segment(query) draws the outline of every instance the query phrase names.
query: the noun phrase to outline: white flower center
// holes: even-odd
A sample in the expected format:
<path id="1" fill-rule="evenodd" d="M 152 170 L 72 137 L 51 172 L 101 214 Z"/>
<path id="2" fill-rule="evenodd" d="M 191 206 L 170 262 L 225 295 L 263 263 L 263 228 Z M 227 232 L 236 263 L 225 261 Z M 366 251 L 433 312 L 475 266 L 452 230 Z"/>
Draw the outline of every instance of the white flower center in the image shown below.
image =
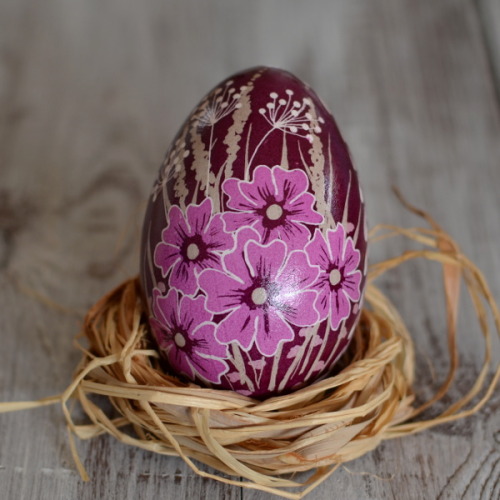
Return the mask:
<path id="1" fill-rule="evenodd" d="M 266 290 L 262 287 L 258 287 L 253 290 L 251 297 L 252 300 L 255 305 L 261 305 L 265 303 L 267 299 L 267 294 Z"/>
<path id="2" fill-rule="evenodd" d="M 192 243 L 188 245 L 187 252 L 187 258 L 191 260 L 193 260 L 197 258 L 199 256 L 200 252 L 198 245 L 194 244 L 196 243 Z"/>
<path id="3" fill-rule="evenodd" d="M 267 208 L 266 213 L 267 218 L 271 220 L 278 220 L 283 214 L 283 210 L 281 206 L 277 204 L 272 204 Z"/>
<path id="4" fill-rule="evenodd" d="M 334 286 L 338 284 L 341 280 L 341 274 L 339 270 L 338 269 L 334 269 L 330 272 L 329 276 L 329 280 L 331 285 Z"/>
<path id="5" fill-rule="evenodd" d="M 180 333 L 176 333 L 174 336 L 174 341 L 177 346 L 181 348 L 185 346 L 186 344 L 186 340 L 184 336 Z"/>

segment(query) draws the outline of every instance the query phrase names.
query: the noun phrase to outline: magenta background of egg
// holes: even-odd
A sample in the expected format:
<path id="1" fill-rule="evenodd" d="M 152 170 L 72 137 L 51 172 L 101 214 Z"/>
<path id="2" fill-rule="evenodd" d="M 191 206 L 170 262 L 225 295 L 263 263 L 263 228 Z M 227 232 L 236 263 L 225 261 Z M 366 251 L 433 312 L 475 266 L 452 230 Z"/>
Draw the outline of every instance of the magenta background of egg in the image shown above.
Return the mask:
<path id="1" fill-rule="evenodd" d="M 328 373 L 349 343 L 360 310 L 365 282 L 367 237 L 363 200 L 356 173 L 352 165 L 348 150 L 333 118 L 312 89 L 288 72 L 270 68 L 254 68 L 228 78 L 207 94 L 189 116 L 172 142 L 153 188 L 145 216 L 141 249 L 141 281 L 153 333 L 167 362 L 166 368 L 173 373 L 206 385 L 234 390 L 246 395 L 265 397 L 295 389 Z M 303 224 L 310 232 L 310 243 L 319 229 L 328 242 L 328 234 L 344 232 L 344 243 L 351 241 L 360 260 L 356 270 L 359 274 L 359 298 L 349 301 L 349 313 L 334 329 L 330 318 L 317 321 L 312 329 L 290 323 L 294 338 L 279 341 L 272 355 L 262 353 L 265 339 L 251 339 L 247 345 L 229 339 L 230 333 L 217 332 L 217 326 L 231 313 L 211 311 L 212 317 L 205 316 L 195 335 L 201 338 L 203 328 L 215 344 L 213 353 L 201 350 L 190 358 L 192 346 L 175 344 L 174 331 L 168 331 L 172 321 L 157 311 L 178 304 L 186 297 L 182 307 L 198 309 L 208 304 L 208 284 L 192 293 L 172 288 L 169 284 L 171 272 L 159 266 L 156 261 L 165 249 L 162 233 L 173 222 L 168 218 L 173 206 L 186 217 L 188 206 L 201 206 L 207 198 L 211 199 L 213 214 L 235 212 L 229 205 L 229 185 L 223 182 L 230 178 L 250 183 L 255 182 L 253 173 L 261 165 L 260 173 L 273 176 L 277 171 L 275 166 L 281 166 L 280 175 L 287 176 L 286 171 L 304 171 L 308 180 L 307 191 L 315 197 L 313 211 L 324 216 L 323 223 Z M 226 246 L 218 253 L 223 271 L 225 255 L 235 251 L 237 233 L 228 230 L 234 241 L 232 248 Z M 273 241 L 265 241 L 255 238 L 251 246 L 261 251 Z M 217 274 L 207 272 L 199 281 L 206 283 Z M 294 118 L 290 110 L 298 110 Z M 220 221 L 212 227 L 222 227 Z M 314 267 L 308 252 L 309 264 Z"/>

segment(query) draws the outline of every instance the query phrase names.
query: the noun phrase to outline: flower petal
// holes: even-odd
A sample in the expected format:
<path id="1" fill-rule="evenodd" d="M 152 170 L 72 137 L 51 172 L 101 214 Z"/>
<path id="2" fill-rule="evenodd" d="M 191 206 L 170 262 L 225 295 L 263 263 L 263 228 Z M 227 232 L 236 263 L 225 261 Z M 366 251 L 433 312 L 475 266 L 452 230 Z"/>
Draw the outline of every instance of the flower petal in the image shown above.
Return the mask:
<path id="1" fill-rule="evenodd" d="M 223 260 L 226 268 L 229 272 L 238 277 L 241 281 L 249 286 L 252 281 L 246 262 L 244 252 L 246 243 L 251 240 L 260 241 L 260 236 L 256 231 L 250 228 L 245 228 L 237 233 L 236 241 L 236 247 L 234 251 L 224 256 Z"/>
<path id="2" fill-rule="evenodd" d="M 227 231 L 236 231 L 247 226 L 251 226 L 261 218 L 253 212 L 226 212 L 222 214 L 222 215 Z"/>
<path id="3" fill-rule="evenodd" d="M 309 183 L 307 176 L 304 171 L 300 170 L 300 169 L 286 170 L 278 166 L 274 166 L 272 171 L 276 184 L 278 195 L 280 200 L 283 200 L 289 203 L 294 201 L 298 196 L 307 191 Z"/>
<path id="4" fill-rule="evenodd" d="M 323 370 L 325 366 L 325 362 L 322 360 L 316 360 L 312 368 L 312 372 L 314 373 Z"/>
<path id="5" fill-rule="evenodd" d="M 319 269 L 310 265 L 305 252 L 296 250 L 290 253 L 286 263 L 279 275 L 276 281 L 283 287 L 283 294 L 294 293 L 298 290 L 301 290 L 310 286 L 316 279 L 319 273 Z"/>
<path id="6" fill-rule="evenodd" d="M 180 324 L 178 311 L 178 296 L 176 290 L 171 289 L 166 296 L 161 296 L 159 290 L 155 289 L 153 292 L 153 313 L 158 322 L 160 322 L 164 328 L 169 330 L 174 328 Z"/>
<path id="7" fill-rule="evenodd" d="M 317 292 L 310 290 L 298 292 L 288 297 L 284 303 L 284 307 L 282 311 L 285 318 L 291 323 L 297 326 L 309 326 L 315 324 L 318 320 L 319 316 L 314 306 L 317 298 Z"/>
<path id="8" fill-rule="evenodd" d="M 219 342 L 228 343 L 235 341 L 239 343 L 242 348 L 248 350 L 252 344 L 255 333 L 257 316 L 255 312 L 251 311 L 246 304 L 242 304 L 242 305 L 229 314 L 218 326 L 216 332 L 216 337 Z"/>
<path id="9" fill-rule="evenodd" d="M 256 341 L 256 345 L 260 352 L 265 356 L 272 356 L 278 351 L 279 344 L 285 341 L 293 340 L 294 336 L 294 332 L 292 328 L 274 309 L 270 308 L 267 312 L 262 311 L 258 316 Z"/>
<path id="10" fill-rule="evenodd" d="M 245 258 L 250 270 L 250 274 L 255 277 L 259 276 L 271 282 L 275 281 L 286 256 L 286 245 L 281 241 L 277 240 L 267 246 L 263 246 L 254 241 L 250 241 L 246 244 L 245 251 Z"/>
<path id="11" fill-rule="evenodd" d="M 306 245 L 305 250 L 309 258 L 309 260 L 313 265 L 317 265 L 323 270 L 329 269 L 331 257 L 329 251 L 328 246 L 320 230 L 316 228 L 312 241 Z"/>
<path id="12" fill-rule="evenodd" d="M 286 357 L 288 358 L 286 359 L 293 359 L 297 356 L 300 351 L 302 347 L 303 346 L 299 344 L 292 347 L 289 351 Z"/>
<path id="13" fill-rule="evenodd" d="M 237 179 L 228 179 L 224 181 L 222 187 L 223 191 L 230 197 L 226 205 L 229 209 L 244 211 L 254 210 L 257 207 L 251 203 L 245 198 L 241 192 L 240 187 L 241 181 Z"/>
<path id="14" fill-rule="evenodd" d="M 198 288 L 196 277 L 194 274 L 194 263 L 180 260 L 173 268 L 169 281 L 169 285 L 178 289 L 188 295 L 193 295 Z"/>
<path id="15" fill-rule="evenodd" d="M 289 213 L 290 220 L 312 224 L 321 224 L 324 219 L 322 215 L 314 210 L 313 208 L 315 201 L 315 197 L 309 193 L 304 193 L 295 200 L 286 202 L 284 207 Z"/>
<path id="16" fill-rule="evenodd" d="M 189 337 L 195 341 L 195 345 L 194 349 L 198 355 L 206 359 L 223 358 L 227 358 L 227 346 L 220 343 L 216 340 L 215 335 L 216 325 L 213 323 L 205 323 L 196 328 Z"/>
<path id="17" fill-rule="evenodd" d="M 229 234 L 224 230 L 224 226 L 221 214 L 216 214 L 212 219 L 203 236 L 203 241 L 207 244 L 207 248 L 219 251 L 223 251 L 232 248 L 234 243 L 233 235 Z"/>
<path id="18" fill-rule="evenodd" d="M 331 253 L 332 258 L 331 262 L 339 266 L 339 263 L 343 262 L 344 256 L 344 250 L 345 230 L 342 224 L 338 223 L 336 230 L 328 230 L 327 236 Z"/>
<path id="19" fill-rule="evenodd" d="M 279 239 L 283 240 L 287 245 L 290 250 L 303 249 L 309 240 L 310 236 L 310 232 L 306 227 L 299 223 L 296 223 L 286 218 L 284 224 L 275 227 L 271 229 L 269 228 L 264 228 L 263 237 L 263 243 L 267 243 L 272 240 Z M 257 223 L 254 227 L 258 228 Z"/>
<path id="20" fill-rule="evenodd" d="M 170 345 L 171 341 L 171 335 L 166 329 L 166 325 L 159 321 L 153 316 L 149 318 L 149 324 L 154 338 L 155 338 L 160 350 L 165 350 Z"/>
<path id="21" fill-rule="evenodd" d="M 348 238 L 345 245 L 344 252 L 344 273 L 351 273 L 357 269 L 359 265 L 360 261 L 360 254 L 359 250 L 355 249 L 351 238 Z"/>
<path id="22" fill-rule="evenodd" d="M 154 262 L 156 266 L 160 268 L 164 277 L 168 274 L 168 272 L 172 266 L 180 257 L 179 248 L 171 245 L 160 242 L 156 246 L 154 254 Z"/>
<path id="23" fill-rule="evenodd" d="M 221 380 L 222 375 L 228 371 L 228 365 L 222 360 L 217 358 L 207 359 L 198 355 L 198 353 L 192 352 L 190 359 L 190 363 L 197 376 L 210 382 L 218 384 Z"/>
<path id="24" fill-rule="evenodd" d="M 241 375 L 237 372 L 231 372 L 226 375 L 226 376 L 229 381 L 230 382 L 234 384 L 235 383 L 243 383 L 241 380 Z M 240 391 L 239 391 L 240 393 L 242 392 Z"/>
<path id="25" fill-rule="evenodd" d="M 162 232 L 162 239 L 165 243 L 180 247 L 187 236 L 191 236 L 193 233 L 189 230 L 181 210 L 178 206 L 175 205 L 170 208 L 168 216 L 168 225 Z"/>
<path id="26" fill-rule="evenodd" d="M 319 321 L 323 320 L 327 317 L 330 310 L 331 291 L 329 285 L 325 285 L 319 290 L 317 299 L 315 303 L 315 306 L 319 314 Z"/>
<path id="27" fill-rule="evenodd" d="M 172 341 L 169 347 L 166 352 L 169 363 L 174 372 L 185 374 L 189 378 L 194 378 L 195 374 L 186 352 L 178 348 L 174 342 Z"/>
<path id="28" fill-rule="evenodd" d="M 356 271 L 355 273 L 348 275 L 344 276 L 342 283 L 342 288 L 349 298 L 354 301 L 358 301 L 360 298 L 360 283 L 362 275 L 360 271 Z"/>
<path id="29" fill-rule="evenodd" d="M 187 211 L 187 220 L 191 229 L 191 234 L 202 234 L 208 227 L 208 226 L 212 212 L 212 200 L 209 198 L 207 198 L 199 205 L 192 204 L 188 206 Z"/>
<path id="30" fill-rule="evenodd" d="M 242 295 L 241 291 L 247 288 L 235 279 L 229 276 L 225 272 L 216 270 L 204 270 L 199 277 L 199 285 L 205 292 L 207 296 L 206 301 L 206 308 L 213 313 L 224 313 L 240 305 Z"/>
<path id="31" fill-rule="evenodd" d="M 200 260 L 194 262 L 194 267 L 198 273 L 199 273 L 206 269 L 217 269 L 222 270 L 221 256 L 214 252 L 208 251 L 204 259 Z"/>
<path id="32" fill-rule="evenodd" d="M 349 316 L 350 310 L 350 303 L 343 290 L 339 289 L 340 290 L 332 290 L 331 295 L 331 302 L 330 315 L 332 329 L 337 330 L 341 321 Z"/>
<path id="33" fill-rule="evenodd" d="M 244 197 L 252 204 L 254 208 L 263 208 L 268 203 L 270 199 L 275 199 L 277 194 L 270 168 L 262 165 L 256 168 L 253 173 L 253 182 L 246 182 L 240 181 L 239 188 Z"/>
<path id="34" fill-rule="evenodd" d="M 261 370 L 265 368 L 266 364 L 267 364 L 265 358 L 261 358 L 261 359 L 252 360 L 248 362 L 248 364 L 257 370 Z"/>
<path id="35" fill-rule="evenodd" d="M 190 334 L 201 324 L 212 320 L 212 314 L 205 309 L 205 299 L 202 295 L 194 299 L 188 296 L 183 296 L 180 301 L 179 312 L 180 325 Z"/>

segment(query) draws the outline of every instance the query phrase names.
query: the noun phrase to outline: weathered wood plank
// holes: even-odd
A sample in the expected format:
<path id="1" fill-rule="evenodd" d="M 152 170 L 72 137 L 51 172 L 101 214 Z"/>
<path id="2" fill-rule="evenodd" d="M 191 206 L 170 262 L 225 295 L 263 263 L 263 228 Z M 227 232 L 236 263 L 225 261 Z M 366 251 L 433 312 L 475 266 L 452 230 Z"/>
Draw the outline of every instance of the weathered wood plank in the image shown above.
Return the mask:
<path id="1" fill-rule="evenodd" d="M 78 327 L 78 314 L 119 281 L 137 272 L 138 236 L 145 200 L 168 142 L 197 99 L 213 85 L 233 71 L 259 64 L 282 66 L 310 82 L 333 110 L 357 163 L 370 212 L 370 223 L 420 224 L 400 208 L 390 192 L 390 184 L 397 184 L 413 202 L 428 209 L 487 273 L 496 297 L 500 297 L 499 215 L 500 211 L 500 118 L 481 24 L 472 0 L 353 2 L 287 2 L 283 0 L 248 2 L 153 1 L 146 4 L 130 1 L 85 2 L 4 0 L 0 5 L 0 306 L 2 348 L 0 352 L 0 400 L 33 399 L 62 391 L 79 359 L 71 340 Z M 84 485 L 78 477 L 69 454 L 61 411 L 55 407 L 0 417 L 0 489 L 10 498 L 229 498 L 264 499 L 267 495 L 202 480 L 178 459 L 154 456 L 105 438 L 78 445 L 92 481 Z M 499 395 L 472 419 L 385 444 L 341 470 L 310 496 L 317 499 L 338 498 L 499 498 Z M 383 279 L 384 289 L 394 298 L 415 335 L 420 358 L 417 394 L 422 397 L 432 393 L 432 374 L 442 381 L 446 371 L 443 302 L 434 266 L 411 265 Z M 461 351 L 464 367 L 452 395 L 457 398 L 480 368 L 481 352 L 470 306 L 461 310 Z M 401 242 L 371 249 L 374 260 L 399 252 L 406 246 Z M 491 10 L 489 32 L 500 32 L 495 2 L 481 2 Z M 42 293 L 67 311 L 46 306 L 32 292 Z"/>
<path id="2" fill-rule="evenodd" d="M 495 82 L 497 91 L 497 103 L 500 107 L 500 27 L 500 2 L 497 0 L 477 0 L 478 11 L 482 26 L 486 46 L 487 44 L 487 53 L 490 60 L 491 68 Z"/>

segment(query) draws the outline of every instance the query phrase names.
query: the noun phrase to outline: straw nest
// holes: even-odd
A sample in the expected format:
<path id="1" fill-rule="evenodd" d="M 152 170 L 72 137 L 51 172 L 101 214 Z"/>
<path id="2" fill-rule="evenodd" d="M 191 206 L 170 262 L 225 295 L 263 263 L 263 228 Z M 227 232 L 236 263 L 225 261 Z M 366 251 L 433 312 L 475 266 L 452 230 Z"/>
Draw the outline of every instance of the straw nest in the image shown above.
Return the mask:
<path id="1" fill-rule="evenodd" d="M 350 347 L 344 358 L 344 366 L 339 373 L 291 394 L 258 401 L 230 391 L 216 390 L 185 383 L 163 372 L 158 365 L 159 355 L 150 342 L 137 279 L 127 281 L 101 299 L 88 313 L 84 323 L 83 336 L 88 340 L 89 348 L 80 347 L 85 353 L 72 383 L 57 401 L 61 401 L 72 436 L 87 439 L 106 432 L 122 442 L 161 454 L 179 456 L 198 474 L 231 484 L 262 490 L 293 499 L 300 499 L 324 480 L 341 464 L 374 449 L 381 441 L 413 433 L 472 414 L 486 402 L 493 392 L 500 376 L 498 361 L 492 360 L 490 313 L 496 330 L 500 332 L 500 315 L 483 276 L 459 250 L 455 242 L 424 214 L 430 223 L 431 229 L 405 229 L 380 225 L 370 235 L 371 243 L 395 236 L 403 236 L 419 244 L 420 248 L 371 266 L 369 273 L 364 307 Z M 372 282 L 383 273 L 409 260 L 419 258 L 440 262 L 443 268 L 450 361 L 450 371 L 445 381 L 430 400 L 416 407 L 412 390 L 415 364 L 412 340 L 396 309 Z M 429 419 L 416 418 L 426 409 L 445 395 L 450 387 L 459 364 L 456 342 L 456 317 L 460 284 L 463 278 L 474 305 L 485 342 L 484 364 L 470 390 L 458 401 L 453 402 Z M 76 426 L 68 403 L 75 396 L 92 424 Z M 106 396 L 115 408 L 111 415 L 103 409 L 102 399 L 94 395 Z M 82 476 L 86 475 L 71 437 L 73 454 Z M 212 474 L 198 468 L 199 461 L 215 470 Z M 294 474 L 304 470 L 310 474 Z"/>

